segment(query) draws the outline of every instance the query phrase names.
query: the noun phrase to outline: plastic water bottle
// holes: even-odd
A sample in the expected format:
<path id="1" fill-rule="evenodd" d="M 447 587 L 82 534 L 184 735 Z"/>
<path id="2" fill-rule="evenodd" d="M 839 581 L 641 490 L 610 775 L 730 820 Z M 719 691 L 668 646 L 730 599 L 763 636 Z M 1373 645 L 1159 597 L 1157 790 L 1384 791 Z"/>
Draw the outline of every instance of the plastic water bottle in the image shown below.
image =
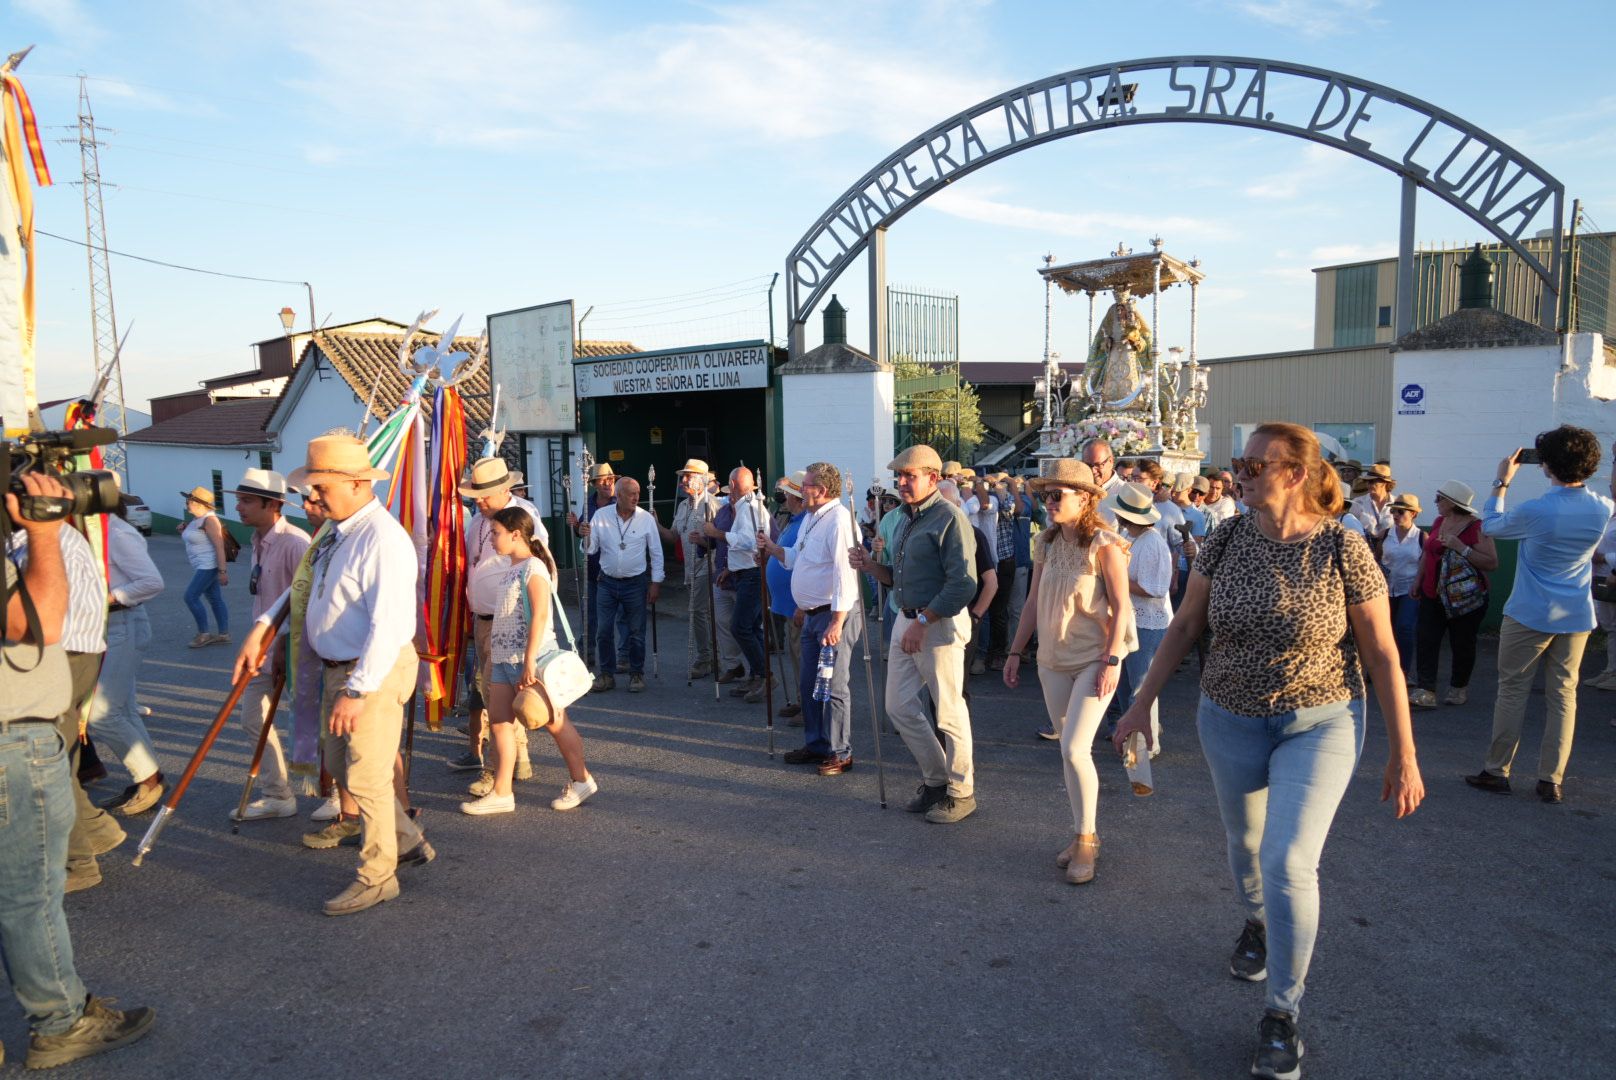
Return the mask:
<path id="1" fill-rule="evenodd" d="M 1149 754 L 1145 736 L 1142 732 L 1134 732 L 1126 742 L 1123 758 L 1125 768 L 1135 795 L 1141 797 L 1153 794 L 1152 774 Z"/>
<path id="2" fill-rule="evenodd" d="M 830 700 L 836 660 L 836 651 L 834 645 L 822 645 L 819 655 L 816 678 L 812 695 L 814 700 L 822 702 Z"/>

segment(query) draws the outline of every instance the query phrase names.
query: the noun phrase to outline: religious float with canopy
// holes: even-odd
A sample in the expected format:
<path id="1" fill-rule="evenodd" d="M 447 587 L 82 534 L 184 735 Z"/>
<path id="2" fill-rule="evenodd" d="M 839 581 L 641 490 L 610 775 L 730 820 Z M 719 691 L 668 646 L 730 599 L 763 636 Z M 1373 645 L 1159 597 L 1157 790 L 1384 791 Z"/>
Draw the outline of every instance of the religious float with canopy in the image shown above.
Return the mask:
<path id="1" fill-rule="evenodd" d="M 1183 261 L 1163 251 L 1161 238 L 1153 238 L 1151 252 L 1136 254 L 1119 244 L 1117 251 L 1098 259 L 1054 266 L 1051 256 L 1040 271 L 1046 286 L 1045 374 L 1035 386 L 1045 417 L 1037 453 L 1040 458 L 1073 457 L 1092 439 L 1107 439 L 1117 457 L 1154 457 L 1169 472 L 1198 472 L 1204 455 L 1198 436 L 1198 411 L 1206 403 L 1207 373 L 1198 363 L 1197 288 L 1205 276 L 1197 260 Z M 1049 351 L 1050 296 L 1054 286 L 1069 294 L 1086 294 L 1089 300 L 1088 349 L 1080 384 L 1074 386 Z M 1176 345 L 1162 358 L 1158 332 L 1162 293 L 1175 285 L 1188 285 L 1190 325 L 1188 353 Z M 1109 292 L 1112 301 L 1096 323 L 1096 296 Z M 1141 312 L 1138 298 L 1149 296 L 1149 319 Z"/>

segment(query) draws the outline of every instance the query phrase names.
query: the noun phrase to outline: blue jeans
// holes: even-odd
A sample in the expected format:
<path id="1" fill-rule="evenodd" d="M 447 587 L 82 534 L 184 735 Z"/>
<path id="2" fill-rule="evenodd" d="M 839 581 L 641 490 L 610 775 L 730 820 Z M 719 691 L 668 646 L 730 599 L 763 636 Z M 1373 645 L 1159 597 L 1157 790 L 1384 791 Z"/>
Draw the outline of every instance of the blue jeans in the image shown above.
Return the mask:
<path id="1" fill-rule="evenodd" d="M 590 579 L 587 586 L 589 610 L 591 614 L 590 635 L 591 640 L 587 645 L 588 650 L 593 648 L 592 642 L 596 628 L 594 622 L 595 614 L 598 610 L 600 576 Z M 629 650 L 629 629 L 627 620 L 620 615 L 618 621 L 617 652 L 626 656 Z"/>
<path id="2" fill-rule="evenodd" d="M 35 1033 L 53 1035 L 67 1031 L 82 1014 L 87 993 L 75 970 L 73 948 L 63 908 L 69 833 L 76 818 L 66 745 L 52 722 L 16 722 L 0 726 L 0 948 L 14 991 Z"/>
<path id="3" fill-rule="evenodd" d="M 1390 597 L 1390 609 L 1394 640 L 1398 650 L 1399 664 L 1406 677 L 1414 677 L 1416 670 L 1415 654 L 1416 631 L 1420 600 L 1406 595 Z"/>
<path id="4" fill-rule="evenodd" d="M 1243 717 L 1225 710 L 1202 695 L 1197 728 L 1212 777 L 1227 838 L 1229 863 L 1249 919 L 1267 925 L 1267 967 L 1266 1008 L 1297 1016 L 1318 927 L 1318 866 L 1329 829 L 1361 753 L 1364 739 L 1365 702 L 1357 699 L 1302 709 L 1265 718 Z"/>
<path id="5" fill-rule="evenodd" d="M 206 611 L 200 599 L 205 595 L 213 611 L 219 633 L 228 633 L 228 614 L 223 598 L 217 569 L 198 570 L 194 572 L 192 579 L 184 594 L 184 601 L 197 625 L 198 633 L 207 633 Z"/>
<path id="6" fill-rule="evenodd" d="M 761 569 L 754 567 L 731 573 L 735 588 L 735 605 L 731 630 L 748 668 L 755 678 L 761 679 L 765 670 L 762 625 Z"/>
<path id="7" fill-rule="evenodd" d="M 1113 699 L 1121 713 L 1125 712 L 1132 704 L 1166 632 L 1166 628 L 1156 629 L 1137 628 L 1139 647 L 1122 658 L 1118 687 Z M 1160 745 L 1159 702 L 1153 702 L 1151 707 L 1152 729 L 1152 744 L 1159 753 Z"/>
<path id="8" fill-rule="evenodd" d="M 806 617 L 801 631 L 799 687 L 804 725 L 805 749 L 816 754 L 844 759 L 850 758 L 851 716 L 849 695 L 853 646 L 862 631 L 861 611 L 855 609 L 847 614 L 837 646 L 829 700 L 822 702 L 814 699 L 813 692 L 817 678 L 821 639 L 832 618 L 831 611 Z"/>
<path id="9" fill-rule="evenodd" d="M 599 577 L 594 629 L 598 672 L 608 674 L 615 672 L 617 657 L 614 629 L 621 617 L 627 622 L 627 657 L 630 675 L 643 675 L 645 655 L 645 630 L 650 572 L 646 571 L 634 577 L 619 579 L 603 574 Z"/>

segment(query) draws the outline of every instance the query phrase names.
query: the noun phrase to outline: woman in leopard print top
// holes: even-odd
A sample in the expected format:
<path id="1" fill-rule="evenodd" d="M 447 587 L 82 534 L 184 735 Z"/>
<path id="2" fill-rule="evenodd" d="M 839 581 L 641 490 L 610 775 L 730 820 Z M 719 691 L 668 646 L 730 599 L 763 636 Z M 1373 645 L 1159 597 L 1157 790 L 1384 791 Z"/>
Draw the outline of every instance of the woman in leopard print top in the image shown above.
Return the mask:
<path id="1" fill-rule="evenodd" d="M 1203 675 L 1197 730 L 1210 768 L 1228 841 L 1228 857 L 1248 919 L 1231 962 L 1232 975 L 1252 982 L 1267 977 L 1266 1003 L 1254 1075 L 1292 1075 L 1302 1051 L 1295 1023 L 1317 929 L 1319 860 L 1329 827 L 1362 751 L 1366 694 L 1362 663 L 1368 667 L 1387 726 L 1389 749 L 1381 799 L 1395 798 L 1397 817 L 1413 812 L 1424 796 L 1384 582 L 1364 539 L 1334 520 L 1341 507 L 1340 484 L 1311 431 L 1293 424 L 1269 423 L 1257 428 L 1236 467 L 1250 512 L 1217 526 L 1195 562 L 1186 595 L 1133 704 L 1116 727 L 1118 749 L 1136 731 L 1150 737 L 1150 704 L 1208 624 L 1214 637 Z"/>

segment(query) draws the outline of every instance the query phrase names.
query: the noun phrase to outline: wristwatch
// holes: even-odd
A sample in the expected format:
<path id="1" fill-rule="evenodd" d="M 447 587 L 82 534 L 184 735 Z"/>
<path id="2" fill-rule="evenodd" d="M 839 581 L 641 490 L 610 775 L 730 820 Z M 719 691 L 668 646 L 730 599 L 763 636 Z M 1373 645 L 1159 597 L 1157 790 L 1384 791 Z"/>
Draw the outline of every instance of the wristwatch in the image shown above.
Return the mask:
<path id="1" fill-rule="evenodd" d="M 924 611 L 919 611 L 916 615 L 916 621 L 923 626 L 929 625 L 929 621 Z"/>
<path id="2" fill-rule="evenodd" d="M 1121 658 L 1115 655 L 1108 655 L 1104 661 L 1107 666 L 1114 667 L 1119 666 L 1121 662 Z"/>
<path id="3" fill-rule="evenodd" d="M 368 695 L 350 688 L 345 688 L 340 691 L 342 696 L 355 700 L 361 700 Z"/>
<path id="4" fill-rule="evenodd" d="M 1509 482 L 1501 479 L 1493 479 L 1491 487 L 1496 490 L 1501 490 L 1510 487 Z"/>

